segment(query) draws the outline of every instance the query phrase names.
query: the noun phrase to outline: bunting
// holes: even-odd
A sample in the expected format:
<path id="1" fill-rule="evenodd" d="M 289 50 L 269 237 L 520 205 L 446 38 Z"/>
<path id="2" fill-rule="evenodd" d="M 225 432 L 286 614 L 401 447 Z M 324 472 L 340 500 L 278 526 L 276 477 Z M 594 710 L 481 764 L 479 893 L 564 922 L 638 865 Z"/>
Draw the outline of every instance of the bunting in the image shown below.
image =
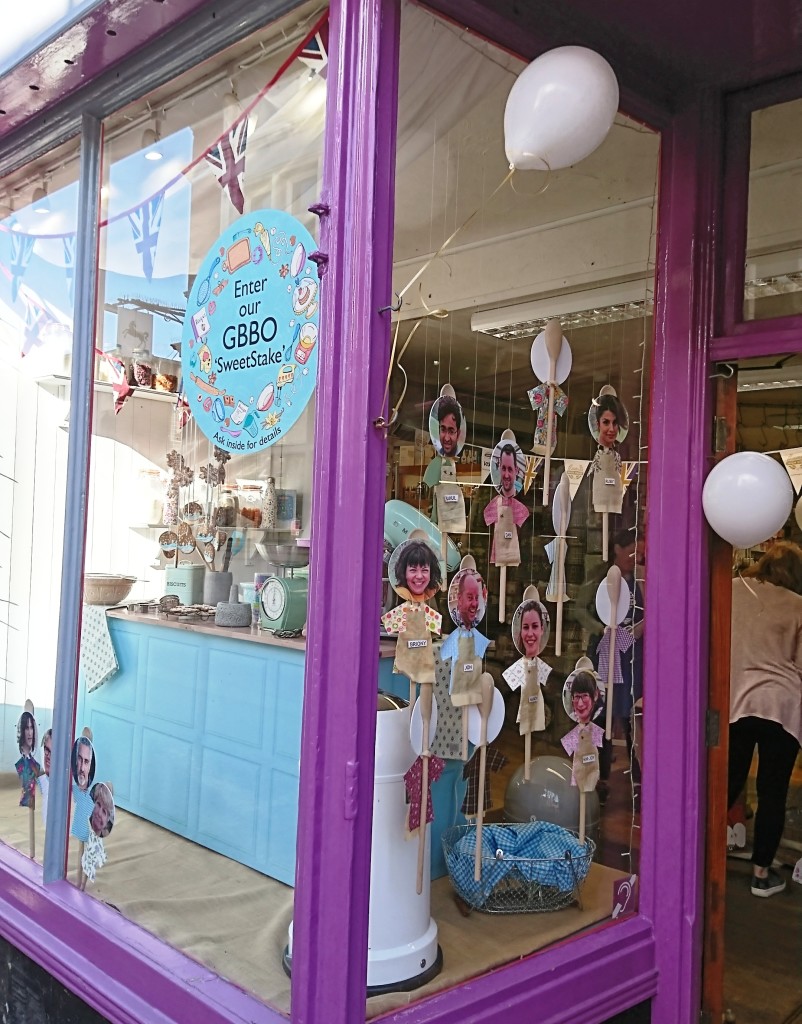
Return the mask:
<path id="1" fill-rule="evenodd" d="M 630 485 L 638 474 L 638 469 L 639 463 L 636 461 L 624 461 L 622 465 L 622 480 L 625 490 Z"/>
<path id="2" fill-rule="evenodd" d="M 44 301 L 28 287 L 23 287 L 20 292 L 25 308 L 25 325 L 21 357 L 26 356 L 34 347 L 46 342 L 48 336 L 65 327 L 50 311 Z"/>
<path id="3" fill-rule="evenodd" d="M 802 482 L 802 448 L 797 447 L 792 449 L 781 450 L 780 455 L 793 485 L 795 493 L 798 493 Z"/>
<path id="4" fill-rule="evenodd" d="M 155 257 L 161 223 L 165 191 L 163 190 L 146 200 L 127 215 L 131 229 L 136 250 L 141 256 L 144 275 L 149 282 L 152 280 Z"/>
<path id="5" fill-rule="evenodd" d="M 23 277 L 32 257 L 37 239 L 35 235 L 31 235 L 15 231 L 12 227 L 11 236 L 11 293 L 12 301 L 16 302 L 18 297 Z"/>
<path id="6" fill-rule="evenodd" d="M 74 285 L 76 238 L 74 234 L 64 236 L 63 241 L 63 248 L 68 297 L 71 307 L 74 302 Z"/>
<path id="7" fill-rule="evenodd" d="M 328 61 L 328 45 L 329 25 L 328 16 L 325 21 L 320 27 L 306 42 L 299 55 L 299 59 L 316 73 L 324 76 Z"/>
<path id="8" fill-rule="evenodd" d="M 204 158 L 212 167 L 218 182 L 239 214 L 244 214 L 244 191 L 245 157 L 249 133 L 255 126 L 255 118 L 243 117 L 236 121 L 207 153 Z"/>
<path id="9" fill-rule="evenodd" d="M 590 464 L 590 460 L 564 459 L 564 470 L 568 475 L 570 496 L 573 501 L 581 482 L 585 475 Z"/>
<path id="10" fill-rule="evenodd" d="M 527 494 L 531 488 L 537 472 L 545 460 L 543 456 L 526 455 L 526 467 L 523 480 L 523 493 Z"/>

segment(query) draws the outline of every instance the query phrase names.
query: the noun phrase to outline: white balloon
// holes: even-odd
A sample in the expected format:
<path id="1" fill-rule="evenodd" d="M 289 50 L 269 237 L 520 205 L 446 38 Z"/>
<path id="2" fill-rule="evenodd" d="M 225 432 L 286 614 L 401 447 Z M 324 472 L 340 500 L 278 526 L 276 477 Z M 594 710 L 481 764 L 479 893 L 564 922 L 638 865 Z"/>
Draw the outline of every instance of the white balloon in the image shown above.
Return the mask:
<path id="1" fill-rule="evenodd" d="M 783 527 L 791 511 L 794 499 L 794 491 L 786 470 L 775 460 L 765 454 L 753 452 L 741 452 L 726 457 L 713 468 L 705 482 L 702 494 L 703 509 L 709 525 L 723 539 L 737 548 L 748 548 L 767 540 Z"/>
<path id="2" fill-rule="evenodd" d="M 618 108 L 619 91 L 616 77 L 608 62 L 595 51 L 579 46 L 562 46 L 546 52 L 529 64 L 514 83 L 507 100 L 504 118 L 505 148 L 509 163 L 517 169 L 554 170 L 574 165 L 589 155 L 606 139 Z"/>

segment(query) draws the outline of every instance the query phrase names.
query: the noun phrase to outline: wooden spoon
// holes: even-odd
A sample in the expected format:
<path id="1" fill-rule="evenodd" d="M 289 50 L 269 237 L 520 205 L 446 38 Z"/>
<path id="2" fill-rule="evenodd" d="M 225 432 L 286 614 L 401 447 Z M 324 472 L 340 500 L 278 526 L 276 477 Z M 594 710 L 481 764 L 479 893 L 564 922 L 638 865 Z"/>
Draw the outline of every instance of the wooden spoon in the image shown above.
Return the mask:
<path id="1" fill-rule="evenodd" d="M 545 324 L 544 337 L 546 348 L 549 358 L 549 369 L 547 385 L 548 391 L 547 422 L 547 428 L 544 464 L 543 493 L 543 504 L 547 506 L 549 499 L 550 471 L 550 462 L 553 437 L 553 430 L 554 390 L 556 385 L 557 361 L 560 355 L 562 344 L 562 328 L 559 320 L 551 319 Z"/>
<path id="2" fill-rule="evenodd" d="M 420 812 L 416 891 L 420 896 L 423 886 L 424 862 L 425 857 L 429 787 L 429 763 L 430 759 L 429 736 L 432 715 L 433 683 L 421 683 L 419 699 L 421 703 L 422 737 L 422 768 Z"/>
<path id="3" fill-rule="evenodd" d="M 611 740 L 613 709 L 614 666 L 616 646 L 617 611 L 622 579 L 620 569 L 614 565 L 608 571 L 606 577 L 607 590 L 610 603 L 610 620 L 607 625 L 610 631 L 608 651 L 608 669 L 607 674 L 605 738 Z"/>
<path id="4" fill-rule="evenodd" d="M 481 716 L 481 728 L 479 734 L 479 776 L 478 791 L 476 795 L 476 851 L 473 858 L 473 882 L 481 882 L 481 828 L 484 817 L 484 774 L 487 770 L 488 764 L 488 722 L 493 705 L 494 690 L 493 677 L 489 672 L 481 672 L 481 704 L 478 711 Z"/>

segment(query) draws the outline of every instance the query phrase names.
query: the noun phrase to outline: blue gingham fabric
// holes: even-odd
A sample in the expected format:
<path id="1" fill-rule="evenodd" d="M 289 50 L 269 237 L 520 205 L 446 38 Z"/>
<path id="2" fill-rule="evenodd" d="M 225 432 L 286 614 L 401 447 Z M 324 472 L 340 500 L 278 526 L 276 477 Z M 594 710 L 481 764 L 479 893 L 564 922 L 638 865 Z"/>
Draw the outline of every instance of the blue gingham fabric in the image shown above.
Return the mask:
<path id="1" fill-rule="evenodd" d="M 451 846 L 447 832 L 443 837 L 447 865 L 454 887 L 468 902 L 478 907 L 484 904 L 495 887 L 508 876 L 553 888 L 561 892 L 570 892 L 587 877 L 591 861 L 587 848 L 570 832 L 554 824 L 545 821 L 509 825 L 495 824 L 484 826 L 482 832 L 482 868 L 480 882 L 474 881 L 474 858 L 476 846 L 476 829 L 468 827 Z"/>

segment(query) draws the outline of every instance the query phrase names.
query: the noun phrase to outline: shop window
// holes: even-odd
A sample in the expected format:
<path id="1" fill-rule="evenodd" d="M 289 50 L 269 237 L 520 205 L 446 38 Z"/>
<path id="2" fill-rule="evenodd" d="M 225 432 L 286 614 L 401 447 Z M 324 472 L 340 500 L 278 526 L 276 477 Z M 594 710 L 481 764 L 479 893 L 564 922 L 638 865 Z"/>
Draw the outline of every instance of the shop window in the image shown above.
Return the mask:
<path id="1" fill-rule="evenodd" d="M 308 209 L 320 196 L 326 83 L 327 13 L 308 5 L 110 117 L 104 125 L 96 332 L 96 370 L 86 560 L 93 590 L 83 610 L 82 665 L 77 700 L 73 796 L 68 879 L 191 956 L 287 1013 L 290 982 L 281 965 L 293 904 L 311 504 L 315 381 L 318 351 L 319 276 L 314 260 L 318 223 Z M 88 778 L 81 774 L 80 756 L 90 760 Z"/>
<path id="2" fill-rule="evenodd" d="M 0 838 L 38 860 L 42 859 L 53 715 L 66 489 L 66 458 L 69 423 L 69 387 L 73 334 L 74 283 L 78 190 L 78 140 L 73 140 L 0 180 L 0 360 L 2 365 L 3 400 L 0 404 L 0 667 L 3 695 L 3 806 Z"/>
<path id="3" fill-rule="evenodd" d="M 388 500 L 385 521 L 385 628 L 393 638 L 408 628 L 401 605 L 414 595 L 414 578 L 398 574 L 410 529 L 420 527 L 435 551 L 425 570 L 446 580 L 428 602 L 442 618 L 442 641 L 434 636 L 434 694 L 438 719 L 430 746 L 433 814 L 420 888 L 411 826 L 419 822 L 420 782 L 401 778 L 424 750 L 425 701 L 409 717 L 409 709 L 379 711 L 372 874 L 368 1017 L 409 1001 L 397 989 L 416 989 L 416 998 L 461 982 L 620 914 L 629 881 L 639 873 L 641 774 L 656 770 L 640 740 L 644 695 L 648 705 L 649 679 L 643 679 L 643 645 L 648 642 L 646 595 L 648 433 L 658 134 L 619 113 L 605 143 L 577 166 L 551 173 L 517 171 L 508 183 L 503 133 L 505 100 L 525 63 L 411 3 L 402 9 L 393 287 L 404 299 L 396 320 L 398 361 L 392 370 Z M 614 565 L 626 585 L 613 662 L 612 736 L 595 755 L 602 778 L 580 800 L 563 740 L 576 727 L 576 707 L 565 685 L 582 657 L 591 657 L 590 682 L 606 686 L 608 634 L 599 620 L 595 596 Z M 469 700 L 482 699 L 477 662 L 492 678 L 483 814 L 484 851 L 475 874 L 476 824 L 481 773 L 479 705 L 469 710 L 467 755 L 458 670 L 470 674 Z M 573 365 L 559 367 L 548 493 L 543 496 L 549 363 L 536 374 L 531 351 L 553 320 L 560 348 L 570 349 Z M 389 765 L 386 747 L 393 717 L 412 738 Z M 507 462 L 515 478 L 510 524 L 498 525 Z M 474 633 L 465 624 L 473 567 L 480 578 Z M 539 606 L 544 604 L 550 625 L 537 663 L 529 627 L 545 623 Z M 419 696 L 402 671 L 392 678 L 396 702 Z M 537 851 L 554 827 L 562 845 L 555 855 Z M 606 485 L 617 492 L 617 510 L 602 514 Z M 559 486 L 567 496 L 564 520 L 554 510 Z M 394 817 L 386 808 L 392 786 L 401 792 Z M 606 726 L 606 706 L 596 702 L 593 723 Z M 451 522 L 447 544 L 433 520 Z M 582 802 L 586 845 L 577 845 Z M 452 507 L 465 504 L 464 521 L 456 524 Z M 575 859 L 560 881 L 568 848 Z M 413 963 L 404 942 L 421 953 Z M 550 561 L 557 535 L 557 570 Z"/>
<path id="4" fill-rule="evenodd" d="M 797 214 L 802 198 L 799 171 L 802 154 L 799 141 L 802 121 L 802 100 L 797 99 L 754 110 L 751 115 L 751 142 L 749 156 L 749 183 L 747 233 L 743 312 L 743 320 L 762 320 L 802 313 L 802 251 L 800 247 L 802 224 Z"/>

